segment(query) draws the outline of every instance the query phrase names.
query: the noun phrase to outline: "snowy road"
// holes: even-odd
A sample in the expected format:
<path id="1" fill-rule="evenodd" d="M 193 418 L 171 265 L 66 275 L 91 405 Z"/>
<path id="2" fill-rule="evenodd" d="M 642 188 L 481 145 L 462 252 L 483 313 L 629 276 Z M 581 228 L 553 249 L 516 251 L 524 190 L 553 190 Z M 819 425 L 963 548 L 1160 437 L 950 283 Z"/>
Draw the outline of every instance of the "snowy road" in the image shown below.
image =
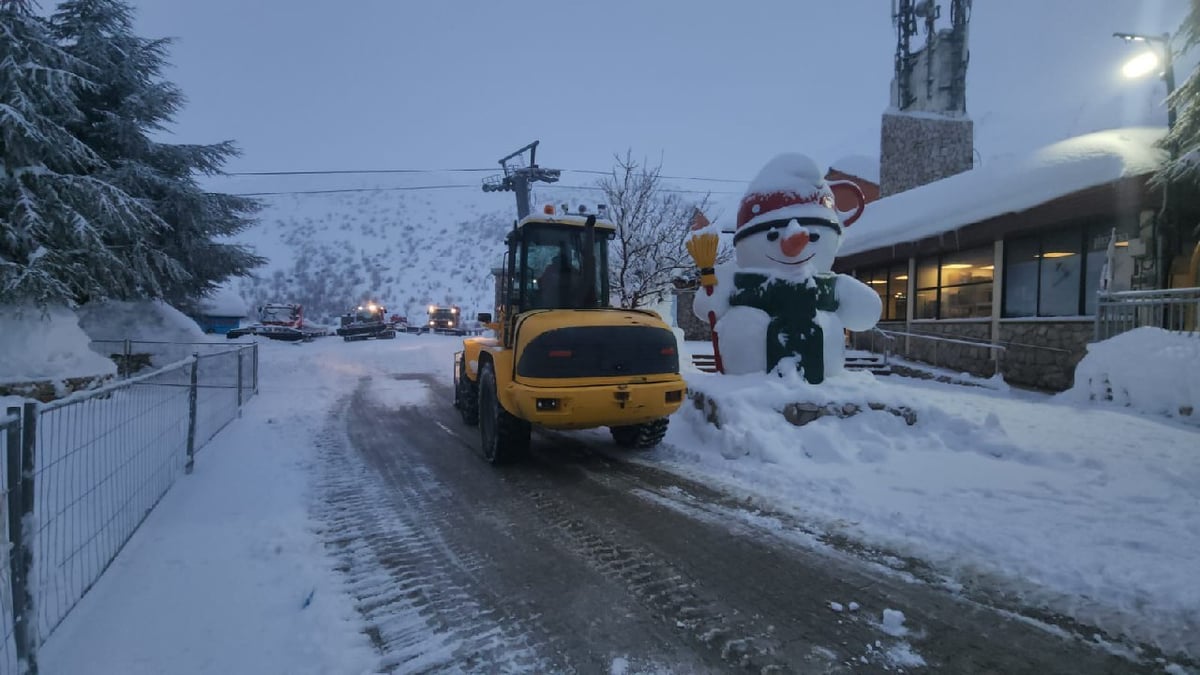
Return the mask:
<path id="1" fill-rule="evenodd" d="M 653 468 L 625 462 L 593 434 L 535 434 L 533 459 L 515 467 L 495 470 L 479 458 L 477 431 L 462 424 L 449 402 L 448 386 L 435 376 L 384 370 L 361 375 L 355 392 L 341 401 L 320 438 L 324 534 L 347 576 L 386 669 L 402 672 L 437 670 L 624 672 L 726 672 L 733 668 L 772 672 L 880 672 L 923 665 L 943 672 L 1135 672 L 1132 663 L 870 562 L 802 544 L 807 535 L 773 518 L 768 526 L 728 496 Z"/>

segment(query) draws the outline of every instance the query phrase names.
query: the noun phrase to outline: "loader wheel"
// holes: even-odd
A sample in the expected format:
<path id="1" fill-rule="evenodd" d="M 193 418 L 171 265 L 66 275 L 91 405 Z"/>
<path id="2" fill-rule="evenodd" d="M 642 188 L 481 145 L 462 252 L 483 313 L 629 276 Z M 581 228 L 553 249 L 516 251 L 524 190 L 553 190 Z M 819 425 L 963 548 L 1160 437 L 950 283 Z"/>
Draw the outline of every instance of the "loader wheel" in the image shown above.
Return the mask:
<path id="1" fill-rule="evenodd" d="M 658 445 L 665 436 L 669 422 L 669 418 L 662 418 L 643 424 L 609 427 L 615 443 L 619 446 L 627 448 L 649 449 Z"/>
<path id="2" fill-rule="evenodd" d="M 470 426 L 476 426 L 479 422 L 479 388 L 477 383 L 471 381 L 466 375 L 465 359 L 460 362 L 459 370 L 460 374 L 455 393 L 456 398 L 455 405 L 459 410 L 464 423 Z"/>
<path id="3" fill-rule="evenodd" d="M 531 427 L 529 423 L 514 416 L 503 409 L 498 400 L 495 374 L 491 363 L 486 363 L 481 367 L 478 384 L 479 396 L 478 410 L 482 449 L 485 459 L 493 465 L 510 463 L 522 457 L 527 453 L 530 441 Z"/>

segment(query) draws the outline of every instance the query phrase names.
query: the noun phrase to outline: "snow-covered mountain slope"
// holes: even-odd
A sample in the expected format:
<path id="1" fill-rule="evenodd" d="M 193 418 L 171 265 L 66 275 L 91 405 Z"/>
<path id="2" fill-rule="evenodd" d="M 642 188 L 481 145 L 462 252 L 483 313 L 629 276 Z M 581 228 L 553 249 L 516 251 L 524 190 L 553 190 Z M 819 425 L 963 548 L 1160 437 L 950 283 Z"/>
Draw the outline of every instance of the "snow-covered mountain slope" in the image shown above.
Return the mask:
<path id="1" fill-rule="evenodd" d="M 270 260 L 251 277 L 234 281 L 234 288 L 251 308 L 270 302 L 302 303 L 308 320 L 331 325 L 343 311 L 364 301 L 380 302 L 392 313 L 423 321 L 428 304 L 458 304 L 468 318 L 494 309 L 494 284 L 491 270 L 500 264 L 504 249 L 503 238 L 516 215 L 513 193 L 483 193 L 480 182 L 486 173 L 418 173 L 418 174 L 223 177 L 210 182 L 208 188 L 230 193 L 259 195 L 264 205 L 258 224 L 234 238 Z M 603 199 L 593 176 L 565 176 L 561 185 L 538 186 L 532 199 L 536 208 L 545 203 L 593 206 Z"/>

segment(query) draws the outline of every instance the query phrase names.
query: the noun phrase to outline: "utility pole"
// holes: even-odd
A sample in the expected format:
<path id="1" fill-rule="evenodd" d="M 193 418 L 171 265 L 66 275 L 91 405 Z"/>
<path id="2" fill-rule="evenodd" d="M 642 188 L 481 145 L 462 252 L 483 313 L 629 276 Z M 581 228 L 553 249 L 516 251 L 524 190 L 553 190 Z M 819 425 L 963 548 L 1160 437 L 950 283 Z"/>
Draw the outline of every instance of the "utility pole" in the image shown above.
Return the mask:
<path id="1" fill-rule="evenodd" d="M 536 150 L 540 141 L 535 141 L 500 159 L 499 163 L 504 171 L 503 175 L 489 177 L 485 180 L 482 188 L 484 192 L 512 191 L 516 193 L 518 220 L 527 217 L 531 212 L 530 202 L 531 184 L 537 182 L 555 183 L 559 180 L 561 171 L 557 169 L 546 169 L 536 165 Z M 510 166 L 509 162 L 527 151 L 530 153 L 528 166 Z"/>

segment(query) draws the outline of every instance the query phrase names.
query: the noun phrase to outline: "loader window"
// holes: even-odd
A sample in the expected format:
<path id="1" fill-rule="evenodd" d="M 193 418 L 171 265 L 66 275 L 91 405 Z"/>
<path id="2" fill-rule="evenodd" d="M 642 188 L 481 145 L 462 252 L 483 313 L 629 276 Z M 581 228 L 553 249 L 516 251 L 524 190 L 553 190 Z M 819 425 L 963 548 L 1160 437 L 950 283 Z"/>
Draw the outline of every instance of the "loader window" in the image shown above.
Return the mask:
<path id="1" fill-rule="evenodd" d="M 595 281 L 590 286 L 584 277 L 583 230 L 577 227 L 549 226 L 538 227 L 526 225 L 525 248 L 522 268 L 521 305 L 523 309 L 575 309 L 607 306 L 608 292 L 606 273 L 607 267 L 607 239 L 603 231 L 596 232 L 595 251 Z"/>

